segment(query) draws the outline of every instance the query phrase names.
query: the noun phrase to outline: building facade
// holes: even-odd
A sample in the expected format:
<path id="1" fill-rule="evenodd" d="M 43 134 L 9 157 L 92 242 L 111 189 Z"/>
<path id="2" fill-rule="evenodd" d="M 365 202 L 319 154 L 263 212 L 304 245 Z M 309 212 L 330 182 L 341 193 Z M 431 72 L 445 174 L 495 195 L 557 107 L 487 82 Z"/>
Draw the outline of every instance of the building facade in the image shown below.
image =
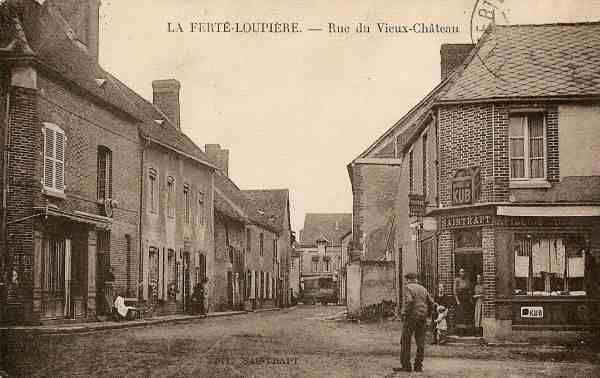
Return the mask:
<path id="1" fill-rule="evenodd" d="M 600 90 L 595 84 L 593 65 L 599 59 L 594 46 L 599 25 L 595 23 L 494 27 L 488 30 L 476 45 L 442 45 L 442 82 L 398 123 L 403 126 L 388 133 L 398 132 L 396 147 L 402 165 L 394 210 L 398 219 L 395 237 L 397 276 L 399 280 L 406 271 L 417 271 L 422 282 L 440 301 L 451 308 L 451 324 L 454 331 L 479 332 L 491 339 L 563 336 L 564 332 L 590 330 L 598 327 L 598 241 L 596 237 L 600 213 L 599 165 L 594 157 L 600 150 L 600 136 L 594 125 L 598 117 L 597 99 Z M 457 303 L 462 291 L 467 293 L 462 304 Z M 560 54 L 568 54 L 569 60 L 557 59 Z M 469 299 L 475 292 L 481 296 L 479 300 Z M 585 40 L 591 44 L 579 44 L 575 40 Z M 464 278 L 458 278 L 461 270 L 465 272 Z"/>

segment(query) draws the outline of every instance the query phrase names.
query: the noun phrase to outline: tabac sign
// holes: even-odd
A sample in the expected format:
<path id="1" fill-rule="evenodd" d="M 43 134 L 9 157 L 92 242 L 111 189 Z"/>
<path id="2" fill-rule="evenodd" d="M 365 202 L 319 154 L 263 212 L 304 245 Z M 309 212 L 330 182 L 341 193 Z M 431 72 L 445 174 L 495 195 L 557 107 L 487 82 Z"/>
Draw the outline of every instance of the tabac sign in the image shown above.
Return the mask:
<path id="1" fill-rule="evenodd" d="M 480 167 L 471 167 L 469 168 L 458 169 L 452 181 L 452 206 L 472 204 L 478 201 L 480 196 L 481 190 Z"/>

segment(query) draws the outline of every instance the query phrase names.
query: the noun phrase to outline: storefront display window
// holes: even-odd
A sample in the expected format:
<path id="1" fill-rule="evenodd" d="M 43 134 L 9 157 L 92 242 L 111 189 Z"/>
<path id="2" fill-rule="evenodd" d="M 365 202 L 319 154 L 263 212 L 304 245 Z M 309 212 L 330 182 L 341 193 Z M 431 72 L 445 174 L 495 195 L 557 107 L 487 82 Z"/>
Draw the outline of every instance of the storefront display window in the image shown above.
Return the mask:
<path id="1" fill-rule="evenodd" d="M 570 295 L 575 296 L 582 296 L 586 294 L 584 283 L 587 244 L 584 235 L 578 234 L 515 234 L 514 243 L 514 257 L 515 295 L 552 296 Z"/>

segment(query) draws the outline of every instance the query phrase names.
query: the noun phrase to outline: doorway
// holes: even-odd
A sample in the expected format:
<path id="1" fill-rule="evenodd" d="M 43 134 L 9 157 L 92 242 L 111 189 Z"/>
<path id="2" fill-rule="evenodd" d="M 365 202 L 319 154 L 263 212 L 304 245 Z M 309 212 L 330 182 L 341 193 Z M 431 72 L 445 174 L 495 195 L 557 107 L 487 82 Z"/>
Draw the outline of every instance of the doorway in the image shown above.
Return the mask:
<path id="1" fill-rule="evenodd" d="M 475 302 L 473 298 L 473 291 L 476 281 L 477 275 L 482 273 L 483 267 L 482 234 L 481 229 L 464 229 L 453 232 L 454 246 L 454 286 L 459 285 L 458 281 L 460 269 L 463 269 L 465 273 L 463 283 L 462 281 L 463 290 L 458 290 L 458 296 L 461 303 L 456 305 L 454 317 L 454 333 L 461 335 L 477 335 L 479 331 L 474 326 Z"/>

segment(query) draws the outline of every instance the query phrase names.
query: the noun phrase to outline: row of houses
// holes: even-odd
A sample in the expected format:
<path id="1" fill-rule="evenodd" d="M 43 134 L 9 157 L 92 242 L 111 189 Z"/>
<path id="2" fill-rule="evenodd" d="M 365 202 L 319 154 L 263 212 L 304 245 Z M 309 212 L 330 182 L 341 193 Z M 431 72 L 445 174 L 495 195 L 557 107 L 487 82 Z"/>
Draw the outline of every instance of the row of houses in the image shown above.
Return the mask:
<path id="1" fill-rule="evenodd" d="M 347 166 L 353 193 L 353 222 L 350 255 L 354 265 L 360 266 L 372 261 L 387 261 L 395 272 L 394 280 L 385 279 L 395 303 L 401 303 L 404 272 L 414 271 L 437 300 L 450 306 L 454 329 L 480 327 L 484 337 L 521 339 L 597 329 L 600 312 L 600 167 L 598 156 L 600 152 L 600 23 L 491 26 L 476 44 L 441 45 L 441 82 L 394 125 Z M 456 300 L 465 286 L 471 296 L 479 275 L 482 298 L 481 324 L 473 323 L 474 301 L 462 320 L 457 313 L 463 312 Z"/>
<path id="2" fill-rule="evenodd" d="M 174 79 L 153 81 L 153 102 L 148 101 L 98 65 L 99 37 L 99 1 L 4 1 L 0 6 L 0 121 L 2 151 L 0 183 L 2 189 L 0 249 L 2 320 L 32 323 L 93 319 L 109 310 L 109 297 L 119 294 L 134 302 L 150 304 L 156 313 L 190 312 L 192 292 L 197 285 L 204 282 L 205 302 L 208 311 L 288 305 L 288 267 L 293 236 L 290 227 L 289 190 L 241 190 L 228 176 L 229 152 L 214 144 L 201 149 L 182 130 L 179 99 L 180 83 Z"/>

